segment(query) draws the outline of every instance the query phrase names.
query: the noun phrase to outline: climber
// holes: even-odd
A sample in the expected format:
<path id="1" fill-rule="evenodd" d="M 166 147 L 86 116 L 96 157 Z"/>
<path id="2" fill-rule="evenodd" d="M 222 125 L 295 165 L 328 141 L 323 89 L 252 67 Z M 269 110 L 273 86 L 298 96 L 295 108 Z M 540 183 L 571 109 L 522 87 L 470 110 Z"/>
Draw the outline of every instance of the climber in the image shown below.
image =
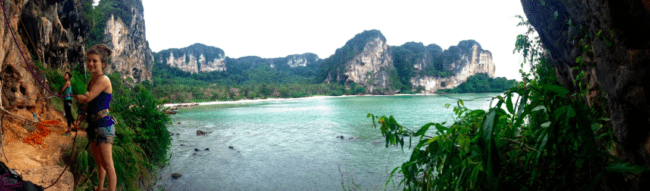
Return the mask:
<path id="1" fill-rule="evenodd" d="M 71 88 L 71 84 L 70 80 L 72 76 L 70 72 L 66 72 L 64 75 L 65 84 L 64 85 L 60 91 L 59 94 L 61 94 L 65 96 L 63 99 L 64 103 L 64 107 L 65 115 L 67 121 L 68 127 L 68 131 L 67 129 L 66 134 L 70 134 L 71 132 L 74 118 L 73 117 L 71 111 L 72 100 L 71 95 L 72 93 Z"/>
<path id="2" fill-rule="evenodd" d="M 108 63 L 112 50 L 104 44 L 99 44 L 91 47 L 86 53 L 86 65 L 88 70 L 91 74 L 92 79 L 87 86 L 89 91 L 83 95 L 76 95 L 76 99 L 81 103 L 87 103 L 86 106 L 88 127 L 86 130 L 92 150 L 93 156 L 98 167 L 98 186 L 97 190 L 103 190 L 104 179 L 108 174 L 109 191 L 115 191 L 117 179 L 112 156 L 112 146 L 115 135 L 115 122 L 109 115 L 109 110 L 112 93 L 112 87 L 110 79 L 102 73 Z"/>

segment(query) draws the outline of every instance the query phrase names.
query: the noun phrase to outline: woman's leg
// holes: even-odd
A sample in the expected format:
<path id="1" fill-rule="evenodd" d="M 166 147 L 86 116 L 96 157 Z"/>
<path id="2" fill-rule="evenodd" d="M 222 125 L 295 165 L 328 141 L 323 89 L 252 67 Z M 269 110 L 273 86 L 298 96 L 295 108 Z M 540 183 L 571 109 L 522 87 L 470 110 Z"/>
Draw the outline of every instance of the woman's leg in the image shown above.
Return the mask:
<path id="1" fill-rule="evenodd" d="M 97 186 L 98 190 L 102 190 L 103 189 L 104 181 L 106 174 L 106 169 L 104 166 L 104 162 L 102 156 L 100 144 L 98 146 L 97 142 L 92 142 L 91 145 L 92 153 L 98 168 L 98 181 L 99 185 Z"/>
<path id="2" fill-rule="evenodd" d="M 71 100 L 64 100 L 64 106 L 65 116 L 67 121 L 68 127 L 68 132 L 70 132 L 72 128 L 71 128 L 74 118 L 72 117 L 71 108 L 71 104 L 72 104 Z"/>
<path id="3" fill-rule="evenodd" d="M 106 172 L 108 175 L 109 191 L 115 191 L 116 189 L 116 182 L 117 182 L 115 169 L 114 166 L 112 155 L 112 143 L 105 143 L 103 142 L 98 144 L 101 150 L 102 160 L 104 162 L 103 167 L 105 168 Z"/>

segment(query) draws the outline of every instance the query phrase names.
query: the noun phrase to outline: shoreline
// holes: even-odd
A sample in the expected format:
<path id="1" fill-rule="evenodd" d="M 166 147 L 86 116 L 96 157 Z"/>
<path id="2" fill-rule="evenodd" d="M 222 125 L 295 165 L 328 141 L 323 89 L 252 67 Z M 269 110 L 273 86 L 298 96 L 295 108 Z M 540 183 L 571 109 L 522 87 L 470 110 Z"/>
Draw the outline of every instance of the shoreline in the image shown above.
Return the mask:
<path id="1" fill-rule="evenodd" d="M 285 101 L 289 100 L 310 99 L 318 98 L 341 97 L 361 97 L 384 96 L 415 96 L 413 95 L 422 96 L 428 96 L 439 95 L 437 94 L 425 94 L 420 93 L 416 94 L 405 94 L 383 95 L 373 95 L 369 94 L 363 95 L 353 95 L 331 96 L 319 95 L 306 97 L 292 98 L 277 98 L 255 99 L 244 99 L 233 101 L 217 101 L 201 102 L 179 103 L 167 103 L 163 104 L 163 107 L 168 107 L 191 106 L 215 105 L 228 104 L 240 104 L 255 103 L 271 101 Z"/>

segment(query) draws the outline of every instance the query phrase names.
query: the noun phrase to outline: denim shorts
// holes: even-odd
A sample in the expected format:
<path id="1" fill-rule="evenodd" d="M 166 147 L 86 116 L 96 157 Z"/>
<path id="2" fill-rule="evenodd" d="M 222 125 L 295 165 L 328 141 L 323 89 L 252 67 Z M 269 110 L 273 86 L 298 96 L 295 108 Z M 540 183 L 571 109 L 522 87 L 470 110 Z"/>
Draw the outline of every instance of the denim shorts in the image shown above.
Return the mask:
<path id="1" fill-rule="evenodd" d="M 88 128 L 87 131 L 89 142 L 93 142 L 102 143 L 100 142 L 109 143 L 114 143 L 115 131 L 115 125 L 111 125 L 106 127 L 102 127 Z"/>

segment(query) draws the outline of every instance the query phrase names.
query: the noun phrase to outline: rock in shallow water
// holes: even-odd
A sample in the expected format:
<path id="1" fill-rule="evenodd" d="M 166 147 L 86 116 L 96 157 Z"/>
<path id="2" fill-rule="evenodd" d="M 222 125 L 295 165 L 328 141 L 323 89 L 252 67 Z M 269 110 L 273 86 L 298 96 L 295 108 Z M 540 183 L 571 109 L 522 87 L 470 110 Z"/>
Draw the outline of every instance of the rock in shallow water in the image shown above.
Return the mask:
<path id="1" fill-rule="evenodd" d="M 198 135 L 196 136 L 204 135 L 209 133 L 213 133 L 211 131 L 209 132 L 205 131 L 197 130 L 196 134 Z"/>

